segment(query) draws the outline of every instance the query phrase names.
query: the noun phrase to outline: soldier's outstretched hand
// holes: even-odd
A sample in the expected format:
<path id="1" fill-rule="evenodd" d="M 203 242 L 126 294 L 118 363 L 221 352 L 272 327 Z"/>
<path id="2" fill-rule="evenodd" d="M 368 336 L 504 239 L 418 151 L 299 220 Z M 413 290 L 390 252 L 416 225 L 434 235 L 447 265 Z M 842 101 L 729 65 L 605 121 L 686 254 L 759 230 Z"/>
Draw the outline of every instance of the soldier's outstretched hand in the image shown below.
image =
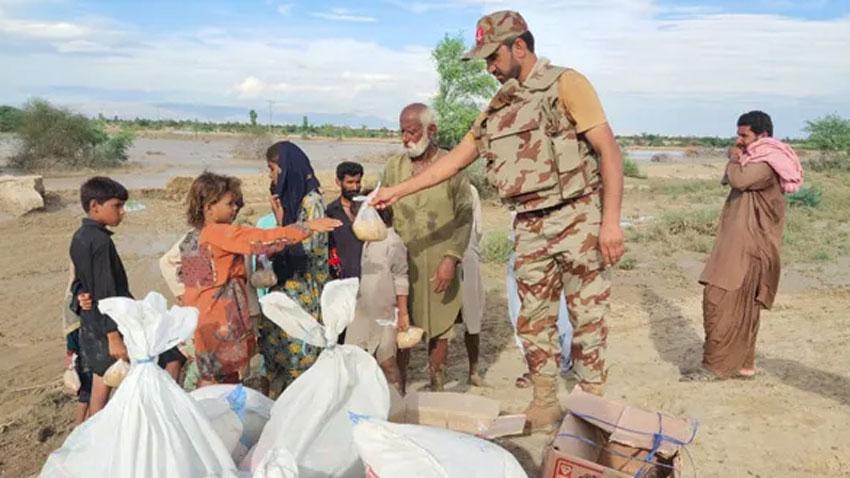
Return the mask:
<path id="1" fill-rule="evenodd" d="M 382 187 L 375 193 L 370 202 L 370 205 L 380 210 L 393 205 L 401 197 L 398 191 L 397 187 L 389 186 Z"/>
<path id="2" fill-rule="evenodd" d="M 622 228 L 619 224 L 603 224 L 600 229 L 599 242 L 600 248 L 604 261 L 607 266 L 613 266 L 621 259 L 625 252 L 624 243 L 624 236 Z"/>

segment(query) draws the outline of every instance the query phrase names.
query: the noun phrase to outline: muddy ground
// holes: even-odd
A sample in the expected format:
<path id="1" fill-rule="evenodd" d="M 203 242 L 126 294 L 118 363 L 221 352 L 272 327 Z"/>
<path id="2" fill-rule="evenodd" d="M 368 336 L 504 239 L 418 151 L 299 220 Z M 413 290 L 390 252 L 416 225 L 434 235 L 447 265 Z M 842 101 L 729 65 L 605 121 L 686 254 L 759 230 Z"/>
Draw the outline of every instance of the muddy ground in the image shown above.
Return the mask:
<path id="1" fill-rule="evenodd" d="M 850 373 L 848 367 L 850 336 L 846 313 L 850 305 L 848 256 L 836 256 L 820 265 L 797 261 L 786 266 L 775 308 L 762 316 L 757 363 L 761 373 L 756 380 L 701 384 L 679 384 L 679 370 L 699 365 L 702 340 L 701 289 L 695 281 L 706 254 L 640 241 L 629 242 L 630 270 L 615 269 L 609 343 L 610 369 L 608 396 L 669 414 L 697 418 L 701 426 L 695 442 L 688 449 L 686 476 L 831 476 L 850 476 Z M 82 215 L 75 192 L 53 187 L 45 211 L 1 222 L 0 299 L 4 311 L 0 325 L 0 476 L 18 477 L 36 474 L 49 453 L 60 446 L 70 430 L 73 402 L 62 393 L 59 383 L 64 347 L 59 318 L 62 297 L 67 278 L 67 244 Z M 505 412 L 520 412 L 532 393 L 513 387 L 514 379 L 524 370 L 506 316 L 503 264 L 491 263 L 483 266 L 488 299 L 482 339 L 483 371 L 488 387 L 469 389 L 465 382 L 465 355 L 461 338 L 451 344 L 450 388 L 497 398 Z M 146 209 L 129 213 L 113 238 L 128 270 L 132 292 L 139 298 L 152 289 L 169 295 L 159 274 L 157 259 L 186 229 L 180 203 L 158 190 L 135 190 L 131 193 Z M 664 193 L 666 182 L 693 178 L 718 180 L 723 164 L 720 158 L 706 158 L 686 164 L 641 164 L 650 180 L 628 179 L 624 215 L 635 223 L 650 221 L 664 210 L 682 205 Z M 535 476 L 548 436 L 539 434 L 499 440 Z M 265 181 L 257 175 L 248 181 L 248 203 L 243 216 L 252 220 L 266 212 Z M 491 234 L 507 231 L 508 213 L 495 202 L 485 201 L 485 231 Z M 425 354 L 420 348 L 413 359 L 414 388 L 425 384 Z M 331 185 L 329 173 L 320 175 Z M 325 193 L 332 198 L 332 186 Z"/>

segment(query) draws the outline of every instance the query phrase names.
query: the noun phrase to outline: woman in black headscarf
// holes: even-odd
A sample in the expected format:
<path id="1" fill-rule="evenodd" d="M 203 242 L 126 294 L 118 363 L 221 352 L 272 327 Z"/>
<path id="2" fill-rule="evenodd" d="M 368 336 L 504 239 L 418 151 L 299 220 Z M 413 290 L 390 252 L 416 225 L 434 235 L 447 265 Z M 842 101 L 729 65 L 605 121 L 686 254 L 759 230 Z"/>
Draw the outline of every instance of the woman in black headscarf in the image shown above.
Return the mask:
<path id="1" fill-rule="evenodd" d="M 319 182 L 305 153 L 296 145 L 288 141 L 281 141 L 267 149 L 267 159 L 272 183 L 273 207 L 278 224 L 282 226 L 297 223 L 304 223 L 312 219 L 324 217 L 325 213 Z M 297 246 L 291 247 L 273 257 L 272 262 L 279 283 L 271 289 L 285 293 L 305 310 L 320 321 L 320 297 L 325 283 L 329 280 L 328 259 L 328 234 L 319 232 Z M 313 364 L 319 352 L 319 348 L 291 339 L 278 327 L 263 316 L 259 325 L 259 346 L 264 358 L 270 384 L 270 395 L 274 398 L 297 377 Z"/>

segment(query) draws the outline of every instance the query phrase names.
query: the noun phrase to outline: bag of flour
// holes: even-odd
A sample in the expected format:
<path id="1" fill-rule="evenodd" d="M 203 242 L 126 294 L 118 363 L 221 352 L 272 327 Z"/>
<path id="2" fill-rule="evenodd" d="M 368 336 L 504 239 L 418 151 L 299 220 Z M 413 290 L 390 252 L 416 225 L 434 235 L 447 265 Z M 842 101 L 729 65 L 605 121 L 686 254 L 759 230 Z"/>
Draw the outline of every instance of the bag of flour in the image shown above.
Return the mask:
<path id="1" fill-rule="evenodd" d="M 168 374 L 157 365 L 157 356 L 192 335 L 197 325 L 198 310 L 190 307 L 173 307 L 167 310 L 165 298 L 156 293 L 151 293 L 142 301 L 117 297 L 99 300 L 98 309 L 113 319 L 122 335 L 130 357 L 130 371 L 105 408 L 72 431 L 61 447 L 49 456 L 40 473 L 41 477 L 88 477 L 98 478 L 127 477 L 236 477 L 237 471 L 231 456 L 194 400 L 176 384 Z"/>
<path id="2" fill-rule="evenodd" d="M 281 449 L 288 451 L 294 458 L 302 478 L 321 477 L 364 477 L 364 471 L 352 439 L 352 424 L 348 417 L 349 412 L 387 418 L 390 406 L 390 392 L 384 374 L 373 357 L 357 346 L 337 344 L 338 335 L 353 319 L 358 288 L 358 278 L 327 282 L 321 298 L 323 326 L 285 294 L 274 291 L 260 300 L 264 314 L 293 338 L 324 348 L 315 363 L 286 389 L 272 407 L 271 416 L 253 452 L 250 469 L 256 474 L 264 462 Z"/>
<path id="3" fill-rule="evenodd" d="M 374 191 L 367 196 L 359 196 L 354 198 L 355 201 L 360 202 L 360 206 L 352 226 L 354 234 L 362 241 L 370 241 L 377 242 L 386 239 L 388 235 L 388 230 L 383 220 L 375 208 L 370 205 L 370 201 L 380 188 L 380 182 Z"/>

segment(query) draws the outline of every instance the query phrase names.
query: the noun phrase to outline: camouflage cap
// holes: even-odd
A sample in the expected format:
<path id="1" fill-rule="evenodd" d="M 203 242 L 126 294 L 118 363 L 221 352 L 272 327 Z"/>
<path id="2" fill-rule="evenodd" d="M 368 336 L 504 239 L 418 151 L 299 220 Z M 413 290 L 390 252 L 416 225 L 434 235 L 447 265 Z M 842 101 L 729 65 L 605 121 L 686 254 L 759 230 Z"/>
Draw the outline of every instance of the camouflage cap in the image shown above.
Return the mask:
<path id="1" fill-rule="evenodd" d="M 475 38 L 476 43 L 474 47 L 464 54 L 464 59 L 469 59 L 476 58 L 485 59 L 496 51 L 500 45 L 507 41 L 517 37 L 528 30 L 528 26 L 524 19 L 519 13 L 514 11 L 505 10 L 492 13 L 481 18 L 477 24 Z"/>

